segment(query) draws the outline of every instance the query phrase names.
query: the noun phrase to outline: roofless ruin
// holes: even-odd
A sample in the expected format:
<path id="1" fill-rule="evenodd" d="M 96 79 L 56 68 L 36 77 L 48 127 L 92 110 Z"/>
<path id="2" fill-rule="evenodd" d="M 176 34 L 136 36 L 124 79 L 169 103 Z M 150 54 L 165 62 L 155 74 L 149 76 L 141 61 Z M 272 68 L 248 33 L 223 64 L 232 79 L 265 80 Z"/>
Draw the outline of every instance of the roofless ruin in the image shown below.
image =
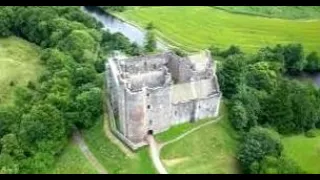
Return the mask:
<path id="1" fill-rule="evenodd" d="M 209 51 L 203 51 L 199 53 L 185 57 L 178 56 L 172 52 L 167 52 L 155 55 L 150 55 L 126 58 L 122 58 L 116 57 L 110 58 L 106 64 L 107 93 L 108 93 L 109 114 L 113 114 L 114 126 L 114 131 L 120 139 L 133 149 L 145 145 L 145 138 L 147 134 L 154 134 L 162 132 L 170 128 L 171 126 L 187 122 L 193 122 L 204 118 L 217 116 L 219 111 L 219 106 L 221 95 L 216 74 L 216 64 L 212 59 Z"/>

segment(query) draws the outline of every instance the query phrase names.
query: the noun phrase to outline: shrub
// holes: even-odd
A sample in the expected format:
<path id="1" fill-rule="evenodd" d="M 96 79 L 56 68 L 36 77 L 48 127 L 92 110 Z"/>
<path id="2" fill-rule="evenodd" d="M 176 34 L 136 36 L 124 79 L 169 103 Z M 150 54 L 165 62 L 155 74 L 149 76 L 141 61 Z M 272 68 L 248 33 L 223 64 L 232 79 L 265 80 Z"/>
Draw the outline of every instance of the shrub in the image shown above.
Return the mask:
<path id="1" fill-rule="evenodd" d="M 315 129 L 312 129 L 308 131 L 305 133 L 306 138 L 307 137 L 312 138 L 317 136 L 317 133 Z"/>

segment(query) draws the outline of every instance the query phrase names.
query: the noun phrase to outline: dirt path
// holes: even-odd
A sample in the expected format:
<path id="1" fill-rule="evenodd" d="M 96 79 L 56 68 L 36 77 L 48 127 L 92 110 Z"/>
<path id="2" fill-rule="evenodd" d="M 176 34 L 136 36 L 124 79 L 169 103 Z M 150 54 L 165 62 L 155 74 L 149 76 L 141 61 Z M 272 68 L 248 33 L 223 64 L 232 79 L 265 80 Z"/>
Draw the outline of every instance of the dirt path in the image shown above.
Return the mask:
<path id="1" fill-rule="evenodd" d="M 84 155 L 87 159 L 100 174 L 108 174 L 108 173 L 105 169 L 98 161 L 91 152 L 84 141 L 81 134 L 78 130 L 75 130 L 74 134 L 73 135 L 73 139 L 76 144 L 77 144 Z"/>
<path id="2" fill-rule="evenodd" d="M 152 135 L 148 135 L 147 138 L 146 138 L 149 144 L 150 150 L 150 154 L 152 161 L 154 165 L 154 166 L 158 172 L 158 173 L 163 174 L 168 174 L 160 159 L 159 148 L 159 146 Z"/>

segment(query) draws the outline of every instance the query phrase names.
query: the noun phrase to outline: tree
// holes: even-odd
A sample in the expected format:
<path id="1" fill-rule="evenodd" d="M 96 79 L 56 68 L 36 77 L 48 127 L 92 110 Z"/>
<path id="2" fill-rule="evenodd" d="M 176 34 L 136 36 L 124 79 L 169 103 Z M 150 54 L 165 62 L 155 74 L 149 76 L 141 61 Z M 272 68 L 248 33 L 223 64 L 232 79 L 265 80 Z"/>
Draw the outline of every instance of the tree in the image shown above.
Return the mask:
<path id="1" fill-rule="evenodd" d="M 5 37 L 9 36 L 13 33 L 11 33 L 12 22 L 13 12 L 11 8 L 9 7 L 1 7 L 0 12 L 0 36 Z"/>
<path id="2" fill-rule="evenodd" d="M 228 58 L 226 57 L 233 55 L 238 55 L 236 54 L 240 55 L 243 54 L 243 53 L 238 46 L 232 45 L 227 49 L 225 50 L 220 52 L 218 55 L 224 58 Z"/>
<path id="3" fill-rule="evenodd" d="M 293 161 L 283 156 L 276 158 L 278 157 L 270 156 L 266 156 L 260 163 L 256 162 L 251 165 L 251 169 L 250 169 L 252 174 L 302 174 L 304 173 L 298 165 Z"/>
<path id="4" fill-rule="evenodd" d="M 151 22 L 149 22 L 146 27 L 147 30 L 153 30 L 154 28 L 154 24 Z"/>
<path id="5" fill-rule="evenodd" d="M 288 71 L 290 74 L 294 74 L 298 73 L 303 70 L 305 63 L 303 48 L 301 44 L 289 44 L 286 46 L 284 46 L 284 50 L 283 54 L 284 56 L 285 66 Z"/>
<path id="6" fill-rule="evenodd" d="M 247 128 L 248 126 L 248 121 L 247 112 L 241 101 L 235 100 L 237 101 L 232 101 L 232 102 L 229 114 L 229 119 L 230 119 L 233 126 L 236 130 L 243 130 Z"/>
<path id="7" fill-rule="evenodd" d="M 276 132 L 269 129 L 264 128 L 260 127 L 253 127 L 245 136 L 243 141 L 239 149 L 238 154 L 237 156 L 245 172 L 250 172 L 251 165 L 255 162 L 256 162 L 260 163 L 266 156 L 270 156 L 279 157 L 281 154 L 283 148 L 280 139 L 279 135 Z"/>
<path id="8" fill-rule="evenodd" d="M 18 174 L 19 172 L 19 165 L 14 159 L 14 158 L 7 154 L 2 154 L 1 152 L 0 157 L 0 174 Z"/>
<path id="9" fill-rule="evenodd" d="M 89 65 L 85 65 L 79 66 L 75 69 L 74 70 L 72 74 L 72 81 L 75 86 L 78 87 L 87 83 L 92 82 L 95 80 L 96 76 L 96 72 L 93 66 L 88 64 Z"/>
<path id="10" fill-rule="evenodd" d="M 22 148 L 21 148 L 17 138 L 15 134 L 6 134 L 6 135 L 2 137 L 0 141 L 1 147 L 1 153 L 9 155 L 15 159 L 22 159 L 24 156 Z"/>
<path id="11" fill-rule="evenodd" d="M 310 52 L 306 58 L 306 65 L 304 69 L 309 72 L 316 72 L 320 70 L 320 58 L 316 52 L 311 52 L 311 54 Z"/>
<path id="12" fill-rule="evenodd" d="M 58 47 L 61 51 L 67 52 L 71 54 L 74 59 L 78 62 L 83 62 L 88 59 L 84 59 L 84 54 L 86 50 L 91 51 L 89 52 L 94 52 L 96 47 L 97 47 L 97 43 L 94 39 L 87 31 L 83 30 L 73 30 L 66 38 L 59 42 Z"/>
<path id="13" fill-rule="evenodd" d="M 61 113 L 56 108 L 51 105 L 39 102 L 38 104 L 33 106 L 28 114 L 23 114 L 19 131 L 19 136 L 22 140 L 23 146 L 24 149 L 30 151 L 36 151 L 40 149 L 44 152 L 49 152 L 52 154 L 54 154 L 61 150 L 65 142 L 65 137 L 66 139 L 65 132 L 66 134 L 65 125 Z"/>
<path id="14" fill-rule="evenodd" d="M 237 103 L 236 110 L 237 114 L 233 114 L 234 110 L 233 111 L 234 106 L 230 109 L 230 113 L 231 117 L 236 119 L 231 119 L 231 122 L 235 121 L 237 118 L 237 122 L 234 122 L 233 125 L 239 124 L 238 123 L 242 122 L 241 127 L 241 128 L 238 126 L 234 126 L 239 130 L 243 130 L 247 131 L 252 127 L 256 126 L 257 125 L 258 117 L 261 113 L 261 109 L 259 101 L 259 96 L 258 91 L 245 85 L 243 85 L 239 87 L 239 92 L 232 97 L 231 102 L 240 102 L 242 103 Z M 244 108 L 240 108 L 240 104 L 242 107 Z"/>
<path id="15" fill-rule="evenodd" d="M 8 133 L 12 133 L 15 132 L 20 119 L 20 115 L 19 110 L 16 106 L 0 106 L 0 137 L 1 137 Z"/>
<path id="16" fill-rule="evenodd" d="M 154 52 L 156 49 L 156 42 L 155 37 L 153 31 L 147 31 L 145 43 L 144 47 L 146 52 Z"/>
<path id="17" fill-rule="evenodd" d="M 251 87 L 255 88 L 258 90 L 264 90 L 268 92 L 270 92 L 274 89 L 276 84 L 277 78 L 280 72 L 273 68 L 270 62 L 261 61 L 263 62 L 259 62 L 249 65 L 248 70 L 248 72 L 246 76 L 247 80 L 247 84 Z"/>
<path id="18" fill-rule="evenodd" d="M 33 156 L 23 160 L 22 162 L 21 160 L 20 170 L 23 173 L 29 174 L 34 173 L 40 174 L 43 173 L 44 170 L 53 165 L 54 161 L 54 156 L 51 154 L 43 152 L 37 152 L 37 153 L 33 155 Z"/>
<path id="19" fill-rule="evenodd" d="M 76 123 L 79 127 L 86 127 L 86 128 L 90 127 L 97 118 L 98 118 L 102 111 L 101 89 L 96 87 L 83 92 L 76 97 L 76 106 L 79 113 L 80 111 L 80 116 Z"/>
<path id="20" fill-rule="evenodd" d="M 229 56 L 224 62 L 221 68 L 218 68 L 218 72 L 217 73 L 220 87 L 223 93 L 223 94 L 226 98 L 230 98 L 239 91 L 240 84 L 241 85 L 245 83 L 246 64 L 245 59 L 242 55 L 235 55 L 233 56 Z"/>
<path id="21" fill-rule="evenodd" d="M 291 86 L 290 80 L 284 79 L 278 79 L 279 83 L 279 84 L 273 92 L 266 98 L 264 103 L 262 103 L 262 111 L 261 115 L 259 119 L 260 124 L 268 124 L 274 127 L 278 130 L 279 133 L 288 133 L 292 132 L 295 128 L 295 124 L 292 120 L 294 116 L 294 113 L 292 107 L 292 101 L 290 95 L 289 96 L 291 89 L 290 84 Z"/>

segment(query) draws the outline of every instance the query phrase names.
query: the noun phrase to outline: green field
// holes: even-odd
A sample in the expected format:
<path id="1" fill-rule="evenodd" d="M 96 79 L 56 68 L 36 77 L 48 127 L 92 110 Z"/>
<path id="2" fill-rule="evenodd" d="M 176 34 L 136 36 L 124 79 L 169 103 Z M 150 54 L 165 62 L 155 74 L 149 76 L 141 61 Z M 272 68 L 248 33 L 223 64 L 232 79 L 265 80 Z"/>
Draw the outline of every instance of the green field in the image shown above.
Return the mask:
<path id="1" fill-rule="evenodd" d="M 34 81 L 36 80 L 37 76 L 41 70 L 41 66 L 39 64 L 39 51 L 40 51 L 39 47 L 26 41 L 16 37 L 10 37 L 8 38 L 1 38 L 0 41 L 0 82 L 1 86 L 0 93 L 0 103 L 4 103 L 8 102 L 11 98 L 13 87 L 14 86 L 10 86 L 10 82 L 12 82 L 16 85 L 26 85 L 29 80 Z"/>
<path id="2" fill-rule="evenodd" d="M 283 138 L 284 150 L 285 154 L 296 162 L 302 169 L 308 173 L 319 174 L 320 172 L 320 168 L 319 164 L 320 160 L 320 133 L 318 133 L 318 136 L 313 138 L 309 138 L 304 135 L 299 135 L 287 137 Z"/>
<path id="3" fill-rule="evenodd" d="M 237 135 L 231 126 L 228 119 L 225 107 L 223 107 L 220 114 L 224 116 L 222 118 L 219 122 L 207 125 L 198 130 L 191 133 L 174 143 L 164 146 L 161 152 L 161 159 L 165 165 L 169 173 L 180 174 L 217 174 L 230 174 L 239 173 L 238 168 L 237 160 L 235 159 L 235 155 L 237 143 Z M 185 124 L 179 125 L 157 136 L 157 140 L 168 141 L 171 135 L 171 139 L 184 132 L 201 124 L 192 124 L 192 127 Z"/>
<path id="4" fill-rule="evenodd" d="M 275 18 L 297 19 L 305 19 L 316 18 L 320 18 L 320 6 L 214 6 L 215 8 L 219 8 L 225 10 L 229 12 L 239 13 L 243 14 L 256 15 Z"/>
<path id="5" fill-rule="evenodd" d="M 282 44 L 291 43 L 302 43 L 307 51 L 315 51 L 320 52 L 319 32 L 320 26 L 320 20 L 297 20 L 275 19 L 256 16 L 246 15 L 231 13 L 211 7 L 199 6 L 194 7 L 190 6 L 183 6 L 173 7 L 168 6 L 164 7 L 154 7 L 130 9 L 120 13 L 113 13 L 117 16 L 130 22 L 138 25 L 144 27 L 151 22 L 155 25 L 157 36 L 168 42 L 168 43 L 189 51 L 196 51 L 207 48 L 211 45 L 215 45 L 221 48 L 226 48 L 233 44 L 238 45 L 246 52 L 250 53 L 255 52 L 258 48 L 266 46 L 272 46 L 278 43 Z"/>
<path id="6" fill-rule="evenodd" d="M 222 120 L 215 124 L 211 124 L 202 128 L 201 129 L 190 134 L 178 141 L 168 145 L 163 148 L 161 152 L 161 158 L 165 165 L 169 173 L 182 174 L 180 173 L 197 174 L 230 174 L 239 173 L 238 170 L 237 160 L 235 158 L 235 151 L 237 143 L 235 139 L 235 135 L 232 128 L 229 123 L 227 118 L 223 118 Z"/>
<path id="7" fill-rule="evenodd" d="M 98 174 L 98 173 L 95 169 L 85 157 L 82 153 L 78 146 L 74 143 L 70 142 L 63 152 L 58 158 L 55 163 L 53 167 L 45 172 L 47 174 Z"/>
<path id="8" fill-rule="evenodd" d="M 148 153 L 149 153 L 147 148 L 142 148 L 137 151 L 135 156 L 131 158 L 126 156 L 121 150 L 106 137 L 103 130 L 103 122 L 101 118 L 94 127 L 84 133 L 84 137 L 87 144 L 91 151 L 99 161 L 105 168 L 110 174 L 152 174 L 156 173 Z"/>

